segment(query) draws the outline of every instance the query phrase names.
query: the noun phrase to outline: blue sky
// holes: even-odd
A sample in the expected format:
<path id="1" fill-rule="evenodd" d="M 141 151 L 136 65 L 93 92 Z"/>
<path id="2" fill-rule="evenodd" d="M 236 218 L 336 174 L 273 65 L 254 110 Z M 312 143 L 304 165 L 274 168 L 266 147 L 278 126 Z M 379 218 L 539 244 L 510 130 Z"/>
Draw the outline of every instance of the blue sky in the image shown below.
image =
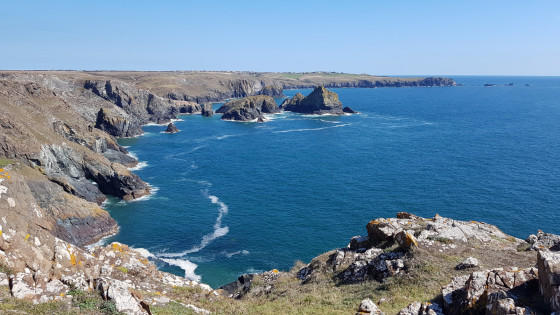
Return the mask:
<path id="1" fill-rule="evenodd" d="M 387 75 L 471 75 L 560 75 L 560 1 L 473 0 L 465 1 L 362 1 L 358 0 L 340 1 L 201 1 L 52 1 L 0 0 L 0 69 L 153 70 L 238 70 L 261 71 L 330 71 Z"/>

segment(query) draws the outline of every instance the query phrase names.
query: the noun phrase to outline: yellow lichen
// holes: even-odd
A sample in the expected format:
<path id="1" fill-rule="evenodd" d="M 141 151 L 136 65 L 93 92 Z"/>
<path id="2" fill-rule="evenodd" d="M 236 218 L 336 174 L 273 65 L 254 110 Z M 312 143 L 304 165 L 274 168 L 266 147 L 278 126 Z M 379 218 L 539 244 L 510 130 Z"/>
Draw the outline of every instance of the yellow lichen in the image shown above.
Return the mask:
<path id="1" fill-rule="evenodd" d="M 27 234 L 25 238 L 24 237 L 24 241 L 28 241 L 27 240 L 30 236 L 30 234 Z"/>
<path id="2" fill-rule="evenodd" d="M 273 273 L 277 273 L 280 272 L 276 269 L 273 269 L 272 271 Z"/>

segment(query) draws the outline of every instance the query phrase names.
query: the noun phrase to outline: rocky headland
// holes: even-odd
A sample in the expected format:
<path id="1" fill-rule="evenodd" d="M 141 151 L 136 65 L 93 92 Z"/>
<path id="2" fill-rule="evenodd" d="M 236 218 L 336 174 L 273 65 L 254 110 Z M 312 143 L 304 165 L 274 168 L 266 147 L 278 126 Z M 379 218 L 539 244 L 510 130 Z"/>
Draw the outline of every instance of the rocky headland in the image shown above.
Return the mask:
<path id="1" fill-rule="evenodd" d="M 271 96 L 260 95 L 258 96 L 251 96 L 240 99 L 232 100 L 228 102 L 219 108 L 215 113 L 223 113 L 221 120 L 249 121 L 265 121 L 264 114 L 273 114 L 278 113 L 281 111 L 274 100 Z"/>
<path id="2" fill-rule="evenodd" d="M 237 97 L 219 110 L 227 119 L 258 120 L 265 114 L 278 112 L 279 108 L 271 97 L 282 95 L 283 89 L 318 87 L 308 97 L 298 94 L 282 106 L 315 114 L 340 114 L 354 111 L 343 108 L 336 95 L 325 88 L 334 87 L 449 86 L 455 83 L 447 78 L 395 78 L 325 73 L 296 74 L 223 72 L 64 72 L 0 71 L 0 312 L 41 313 L 125 313 L 129 314 L 186 313 L 266 314 L 282 312 L 287 314 L 318 313 L 466 314 L 547 314 L 560 311 L 560 236 L 539 232 L 523 240 L 505 234 L 494 226 L 480 222 L 455 220 L 438 216 L 423 218 L 400 212 L 396 218 L 379 218 L 367 223 L 364 235 L 351 238 L 348 245 L 320 255 L 307 264 L 298 262 L 291 271 L 272 270 L 258 274 L 244 275 L 235 282 L 215 290 L 207 286 L 157 269 L 158 258 L 146 251 L 115 242 L 105 247 L 86 247 L 117 231 L 118 225 L 101 206 L 107 195 L 132 200 L 150 194 L 150 187 L 129 169 L 138 163 L 115 139 L 141 135 L 144 123 L 168 124 L 180 114 L 212 114 L 211 102 Z"/>
<path id="3" fill-rule="evenodd" d="M 291 99 L 286 99 L 280 106 L 283 110 L 306 114 L 322 115 L 326 114 L 337 115 L 342 115 L 346 113 L 356 113 L 348 107 L 346 108 L 346 112 L 343 110 L 343 106 L 339 99 L 337 94 L 328 90 L 322 86 L 317 86 L 308 96 L 304 96 L 300 93 L 298 93 Z"/>

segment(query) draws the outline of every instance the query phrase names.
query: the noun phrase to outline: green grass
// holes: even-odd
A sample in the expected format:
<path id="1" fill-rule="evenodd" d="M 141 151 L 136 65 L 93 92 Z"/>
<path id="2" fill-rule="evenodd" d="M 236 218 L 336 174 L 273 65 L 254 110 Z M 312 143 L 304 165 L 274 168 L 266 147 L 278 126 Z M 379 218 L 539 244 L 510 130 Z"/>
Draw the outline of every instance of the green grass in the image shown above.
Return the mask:
<path id="1" fill-rule="evenodd" d="M 0 158 L 0 168 L 1 168 L 5 167 L 14 163 L 14 161 L 10 159 Z"/>
<path id="2" fill-rule="evenodd" d="M 164 306 L 152 306 L 150 307 L 150 311 L 155 315 L 181 315 L 186 314 L 184 315 L 197 314 L 191 309 L 187 308 L 182 305 L 178 303 L 172 302 L 170 302 L 170 303 Z"/>

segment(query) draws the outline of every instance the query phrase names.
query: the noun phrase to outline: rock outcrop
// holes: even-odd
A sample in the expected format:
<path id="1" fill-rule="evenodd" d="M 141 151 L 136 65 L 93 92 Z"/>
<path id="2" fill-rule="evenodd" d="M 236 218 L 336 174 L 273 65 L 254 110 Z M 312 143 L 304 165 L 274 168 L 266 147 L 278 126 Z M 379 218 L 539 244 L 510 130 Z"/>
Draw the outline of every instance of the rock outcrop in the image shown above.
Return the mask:
<path id="1" fill-rule="evenodd" d="M 292 99 L 288 99 L 283 102 L 281 106 L 282 110 L 306 114 L 315 114 L 319 115 L 326 114 L 343 115 L 343 111 L 342 104 L 339 100 L 337 94 L 324 88 L 323 86 L 318 86 L 307 96 L 302 98 L 302 95 L 298 93 Z"/>
<path id="2" fill-rule="evenodd" d="M 143 132 L 140 125 L 136 123 L 131 122 L 121 115 L 119 115 L 110 109 L 108 108 L 101 108 L 98 113 L 95 128 L 97 128 L 117 137 L 131 137 L 141 135 Z"/>
<path id="3" fill-rule="evenodd" d="M 539 289 L 545 303 L 553 312 L 560 312 L 560 252 L 544 251 L 539 251 L 537 263 L 539 283 Z"/>
<path id="4" fill-rule="evenodd" d="M 165 133 L 176 133 L 180 131 L 173 123 L 169 123 L 165 131 Z"/>
<path id="5" fill-rule="evenodd" d="M 213 111 L 212 107 L 212 103 L 205 103 L 202 107 L 201 112 L 202 116 L 209 117 L 213 116 L 214 111 Z"/>
<path id="6" fill-rule="evenodd" d="M 233 100 L 228 102 L 219 108 L 215 113 L 223 113 L 222 118 L 224 120 L 251 121 L 263 116 L 263 114 L 272 114 L 280 112 L 280 110 L 273 98 L 269 96 L 252 96 L 241 99 Z"/>

